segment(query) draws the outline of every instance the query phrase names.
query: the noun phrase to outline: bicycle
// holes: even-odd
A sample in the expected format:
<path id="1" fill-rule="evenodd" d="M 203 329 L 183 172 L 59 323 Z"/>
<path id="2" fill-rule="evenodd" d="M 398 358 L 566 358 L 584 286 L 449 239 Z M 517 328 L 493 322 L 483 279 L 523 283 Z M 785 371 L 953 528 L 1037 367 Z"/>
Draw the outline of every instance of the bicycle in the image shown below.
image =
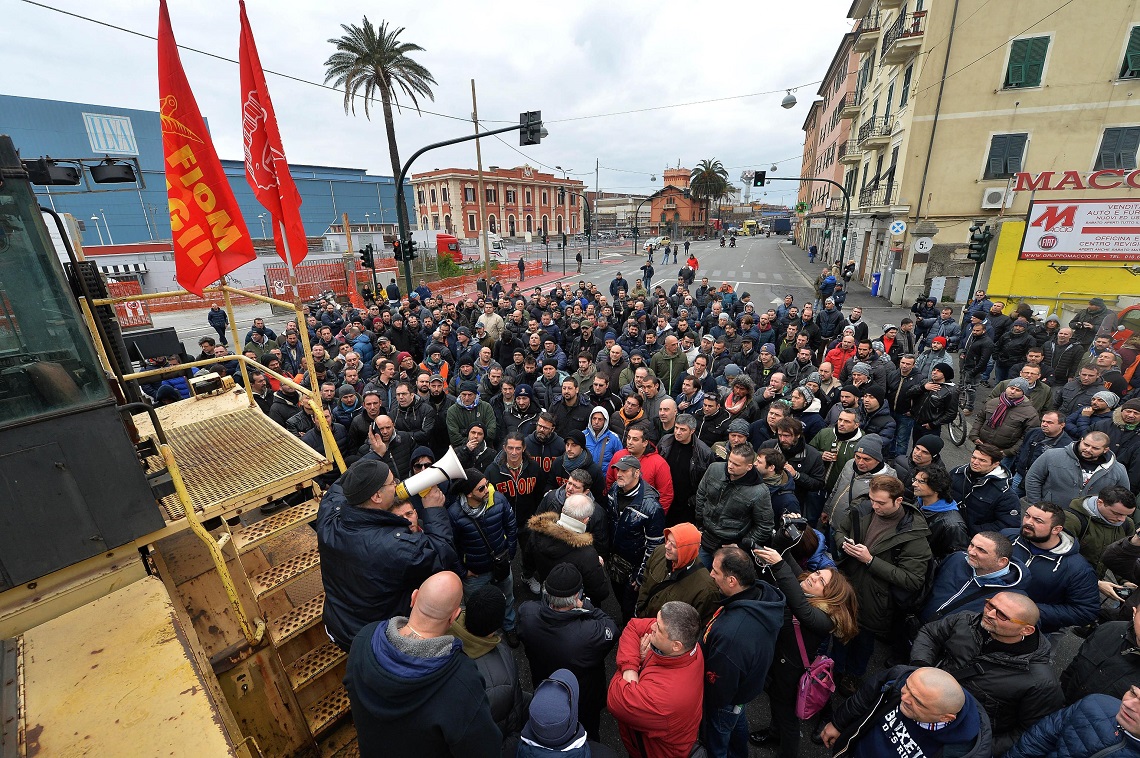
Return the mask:
<path id="1" fill-rule="evenodd" d="M 968 394 L 972 388 L 968 385 L 963 384 L 958 394 L 959 401 L 957 414 L 953 420 L 949 423 L 949 435 L 951 440 L 956 446 L 961 447 L 964 443 L 967 436 L 968 424 L 968 419 L 964 412 L 966 408 Z"/>

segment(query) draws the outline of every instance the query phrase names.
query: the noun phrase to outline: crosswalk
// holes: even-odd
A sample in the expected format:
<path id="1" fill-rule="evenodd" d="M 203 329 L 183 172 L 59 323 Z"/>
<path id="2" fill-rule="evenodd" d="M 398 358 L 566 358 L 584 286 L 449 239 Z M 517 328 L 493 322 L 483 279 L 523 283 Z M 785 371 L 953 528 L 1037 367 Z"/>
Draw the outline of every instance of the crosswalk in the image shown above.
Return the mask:
<path id="1" fill-rule="evenodd" d="M 747 271 L 730 271 L 726 272 L 719 269 L 715 269 L 706 275 L 712 279 L 731 276 L 739 276 L 742 281 L 752 281 L 753 272 Z M 780 282 L 786 281 L 784 275 L 778 272 L 756 272 L 758 282 L 765 282 L 769 281 Z"/>

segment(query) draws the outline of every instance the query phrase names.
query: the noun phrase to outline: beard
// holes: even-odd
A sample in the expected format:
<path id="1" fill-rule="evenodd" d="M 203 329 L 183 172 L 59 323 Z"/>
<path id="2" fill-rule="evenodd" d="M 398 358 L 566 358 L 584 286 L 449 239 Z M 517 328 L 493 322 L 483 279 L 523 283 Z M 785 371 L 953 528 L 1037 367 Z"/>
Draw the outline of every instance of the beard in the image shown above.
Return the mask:
<path id="1" fill-rule="evenodd" d="M 1022 527 L 1020 534 L 1034 544 L 1042 544 L 1048 541 L 1052 538 L 1052 534 L 1048 533 L 1043 537 L 1038 537 L 1031 532 L 1027 532 L 1026 528 Z"/>

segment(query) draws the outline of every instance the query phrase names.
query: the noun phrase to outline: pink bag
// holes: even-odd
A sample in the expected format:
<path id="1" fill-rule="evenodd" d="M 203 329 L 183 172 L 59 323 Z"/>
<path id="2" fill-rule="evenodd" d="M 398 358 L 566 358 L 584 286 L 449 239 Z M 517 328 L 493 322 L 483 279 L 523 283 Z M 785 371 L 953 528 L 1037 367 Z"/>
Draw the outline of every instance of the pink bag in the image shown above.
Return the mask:
<path id="1" fill-rule="evenodd" d="M 802 663 L 806 669 L 800 680 L 796 700 L 796 716 L 801 719 L 811 718 L 821 711 L 829 701 L 836 688 L 833 676 L 834 661 L 825 655 L 819 655 L 809 663 L 798 619 L 792 618 Z"/>

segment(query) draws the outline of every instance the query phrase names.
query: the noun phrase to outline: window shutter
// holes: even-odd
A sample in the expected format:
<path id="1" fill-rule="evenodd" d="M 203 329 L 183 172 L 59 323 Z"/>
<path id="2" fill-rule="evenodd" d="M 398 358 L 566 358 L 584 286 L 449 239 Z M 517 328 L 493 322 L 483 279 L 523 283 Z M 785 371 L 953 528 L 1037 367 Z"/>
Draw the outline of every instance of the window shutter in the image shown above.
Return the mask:
<path id="1" fill-rule="evenodd" d="M 1140 26 L 1136 26 L 1131 29 L 1129 40 L 1125 56 L 1124 64 L 1120 73 L 1121 78 L 1136 78 L 1140 77 Z"/>
<path id="2" fill-rule="evenodd" d="M 1120 130 L 1121 134 L 1118 147 L 1119 163 L 1118 168 L 1131 170 L 1137 168 L 1137 151 L 1140 146 L 1140 128 L 1134 127 Z"/>
<path id="3" fill-rule="evenodd" d="M 1019 135 L 1008 135 L 1007 142 L 1005 168 L 1004 174 L 1011 175 L 1021 171 L 1022 161 L 1025 145 L 1027 141 L 1027 135 L 1021 134 Z"/>
<path id="4" fill-rule="evenodd" d="M 992 138 L 988 161 L 988 165 L 985 178 L 995 178 L 1000 176 L 1003 172 L 1005 166 L 1006 148 L 1008 140 L 1007 135 L 994 135 Z"/>
<path id="5" fill-rule="evenodd" d="M 1025 61 L 1028 45 L 1028 40 L 1014 40 L 1011 45 L 1005 85 L 1007 87 L 1019 87 L 1024 83 L 1025 75 Z"/>
<path id="6" fill-rule="evenodd" d="M 1097 170 L 1118 168 L 1116 159 L 1117 147 L 1119 143 L 1120 133 L 1118 129 L 1106 129 L 1103 136 L 1096 168 Z"/>
<path id="7" fill-rule="evenodd" d="M 1042 80 L 1043 70 L 1048 48 L 1049 37 L 1037 37 L 1028 41 L 1025 75 L 1025 86 L 1039 86 Z"/>

